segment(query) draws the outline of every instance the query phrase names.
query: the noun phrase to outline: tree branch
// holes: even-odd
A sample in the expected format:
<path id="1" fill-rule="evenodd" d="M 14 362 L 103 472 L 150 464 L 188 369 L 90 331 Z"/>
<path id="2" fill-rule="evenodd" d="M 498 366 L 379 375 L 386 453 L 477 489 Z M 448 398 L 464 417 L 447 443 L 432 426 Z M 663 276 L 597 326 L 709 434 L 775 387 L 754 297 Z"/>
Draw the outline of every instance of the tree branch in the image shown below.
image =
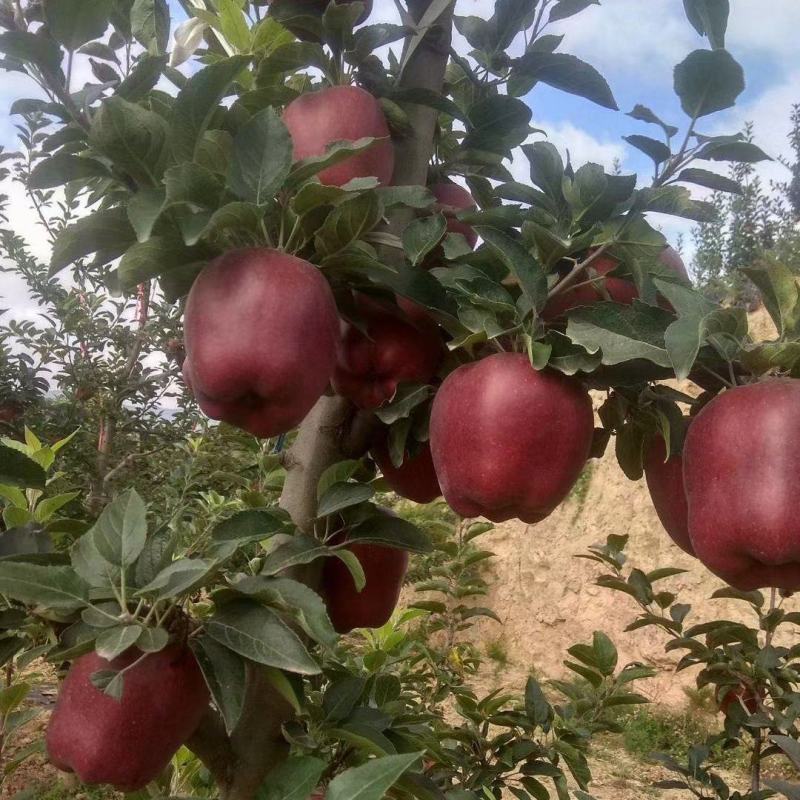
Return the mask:
<path id="1" fill-rule="evenodd" d="M 249 665 L 244 715 L 232 735 L 227 737 L 219 719 L 209 714 L 188 746 L 202 759 L 216 779 L 224 800 L 252 800 L 270 769 L 286 757 L 288 746 L 282 735 L 282 725 L 292 717 L 292 708 L 277 692 L 260 667 Z M 301 531 L 312 532 L 317 508 L 317 488 L 320 476 L 331 465 L 346 458 L 359 457 L 366 451 L 375 422 L 374 415 L 356 411 L 348 401 L 338 396 L 322 396 L 301 425 L 298 434 L 286 456 L 287 472 L 280 503 Z M 395 144 L 395 169 L 393 179 L 395 185 L 426 185 L 438 112 L 432 108 L 408 103 L 405 108 L 412 133 Z M 407 64 L 401 82 L 403 88 L 421 87 L 441 92 L 451 39 L 452 6 L 430 30 Z M 398 234 L 413 217 L 413 210 L 401 209 L 390 218 L 390 230 Z M 313 588 L 319 583 L 319 565 L 313 565 L 297 577 Z M 416 22 L 422 17 L 431 0 L 409 0 L 409 8 Z M 387 259 L 403 255 L 386 253 Z"/>

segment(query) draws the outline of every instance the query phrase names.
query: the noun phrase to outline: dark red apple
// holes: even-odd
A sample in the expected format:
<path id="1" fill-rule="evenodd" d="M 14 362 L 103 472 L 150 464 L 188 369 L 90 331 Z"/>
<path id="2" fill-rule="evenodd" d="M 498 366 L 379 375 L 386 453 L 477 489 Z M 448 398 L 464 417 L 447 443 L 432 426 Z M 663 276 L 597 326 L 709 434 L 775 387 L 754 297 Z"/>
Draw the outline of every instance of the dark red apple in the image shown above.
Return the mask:
<path id="1" fill-rule="evenodd" d="M 471 248 L 474 248 L 477 242 L 477 235 L 471 226 L 458 220 L 455 215 L 460 211 L 468 209 L 475 209 L 476 205 L 473 197 L 466 189 L 454 183 L 437 183 L 428 187 L 438 202 L 434 210 L 441 211 L 447 219 L 447 231 L 462 234 Z"/>
<path id="2" fill-rule="evenodd" d="M 429 442 L 420 443 L 420 450 L 413 456 L 405 453 L 403 462 L 398 468 L 392 463 L 386 440 L 372 447 L 371 454 L 391 489 L 400 496 L 418 503 L 430 503 L 442 494 L 434 467 Z"/>
<path id="3" fill-rule="evenodd" d="M 397 307 L 374 301 L 363 295 L 357 295 L 356 304 L 365 332 L 352 325 L 346 325 L 332 382 L 335 391 L 362 409 L 378 408 L 393 397 L 401 383 L 427 383 L 435 375 L 443 356 L 443 342 L 438 328 L 432 321 L 421 316 L 413 319 Z"/>
<path id="4" fill-rule="evenodd" d="M 14 402 L 13 402 L 0 405 L 0 423 L 11 423 L 17 420 L 22 413 L 22 409 L 20 405 Z"/>
<path id="5" fill-rule="evenodd" d="M 458 368 L 447 377 L 434 398 L 430 424 L 430 440 L 434 466 L 446 501 L 454 511 L 464 517 L 484 516 L 496 523 L 516 517 L 527 523 L 539 522 L 550 514 L 567 495 L 577 479 L 589 455 L 592 442 L 594 421 L 591 400 L 587 390 L 576 380 L 555 372 L 534 370 L 525 354 L 500 353 Z"/>
<path id="6" fill-rule="evenodd" d="M 91 675 L 97 671 L 127 668 L 142 655 L 133 648 L 110 663 L 95 653 L 88 654 L 75 661 L 61 686 L 56 705 L 48 723 L 46 742 L 49 759 L 59 769 L 72 772 L 85 784 L 109 784 L 124 792 L 139 791 L 161 774 L 174 754 L 196 729 L 209 703 L 209 693 L 197 662 L 188 648 L 173 645 L 159 652 L 151 654 L 125 672 L 122 697 L 118 700 L 106 695 L 92 684 Z"/>
<path id="7" fill-rule="evenodd" d="M 755 714 L 759 709 L 759 704 L 764 696 L 763 691 L 756 691 L 753 687 L 742 684 L 737 687 L 724 686 L 718 686 L 715 692 L 715 698 L 720 711 L 724 714 L 727 715 L 729 709 L 734 703 L 741 707 L 742 703 L 748 714 Z"/>
<path id="8" fill-rule="evenodd" d="M 182 371 L 201 408 L 211 418 L 224 420 L 262 438 L 286 432 L 297 426 L 327 388 L 334 368 L 339 337 L 339 319 L 332 291 L 319 270 L 310 263 L 275 250 L 254 248 L 231 251 L 210 263 L 197 278 L 189 294 L 184 318 L 186 355 Z"/>
<path id="9" fill-rule="evenodd" d="M 628 306 L 639 297 L 639 292 L 633 281 L 627 278 L 619 278 L 608 274 L 618 266 L 618 262 L 610 256 L 601 255 L 591 263 L 590 270 L 594 270 L 598 277 L 595 283 L 585 283 L 587 276 L 579 277 L 578 285 L 552 297 L 548 302 L 543 312 L 543 318 L 547 321 L 552 321 L 561 317 L 574 308 L 588 305 L 606 299 L 602 292 L 594 285 L 601 283 L 610 300 Z M 688 281 L 689 277 L 680 255 L 672 247 L 666 247 L 659 256 L 659 261 Z M 665 307 L 672 308 L 662 299 L 658 302 Z"/>
<path id="10" fill-rule="evenodd" d="M 397 604 L 408 565 L 408 553 L 403 550 L 375 544 L 353 542 L 346 547 L 357 556 L 364 571 L 366 582 L 361 592 L 357 591 L 355 583 L 349 570 L 340 559 L 332 557 L 326 559 L 323 567 L 321 589 L 332 624 L 337 632 L 346 633 L 357 628 L 378 628 L 388 622 Z"/>
<path id="11" fill-rule="evenodd" d="M 774 587 L 788 591 L 800 590 L 800 516 L 796 510 L 800 492 L 800 381 L 791 379 L 769 379 L 761 382 L 728 390 L 707 404 L 692 421 L 684 446 L 684 478 L 688 504 L 688 528 L 695 554 L 707 568 L 734 587 L 746 591 L 764 587 Z"/>
<path id="12" fill-rule="evenodd" d="M 318 173 L 319 180 L 326 185 L 341 186 L 356 178 L 375 176 L 382 186 L 390 183 L 394 167 L 394 151 L 388 126 L 378 100 L 368 92 L 356 86 L 335 86 L 329 88 L 302 94 L 288 105 L 283 113 L 283 120 L 292 136 L 295 160 L 323 155 L 332 143 L 338 141 L 354 141 L 364 137 L 374 137 L 380 140 L 367 149 Z"/>
<path id="13" fill-rule="evenodd" d="M 683 458 L 681 454 L 674 454 L 667 458 L 664 439 L 659 435 L 652 440 L 645 453 L 644 462 L 644 470 L 647 484 L 654 507 L 663 526 L 673 541 L 688 554 L 695 555 L 688 532 L 688 510 L 683 477 Z"/>

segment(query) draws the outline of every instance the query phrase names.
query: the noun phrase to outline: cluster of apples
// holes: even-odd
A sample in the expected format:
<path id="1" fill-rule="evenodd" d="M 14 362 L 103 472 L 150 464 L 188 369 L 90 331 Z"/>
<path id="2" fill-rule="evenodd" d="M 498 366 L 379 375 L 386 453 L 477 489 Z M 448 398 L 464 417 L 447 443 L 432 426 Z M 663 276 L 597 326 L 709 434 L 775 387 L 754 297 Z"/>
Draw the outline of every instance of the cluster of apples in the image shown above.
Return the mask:
<path id="1" fill-rule="evenodd" d="M 712 400 L 690 421 L 682 453 L 666 457 L 663 439 L 655 438 L 645 455 L 645 472 L 653 503 L 664 527 L 676 543 L 730 585 L 744 591 L 771 586 L 789 592 L 800 589 L 800 521 L 795 508 L 800 492 L 800 380 L 787 378 L 769 378 L 760 382 L 729 389 Z"/>

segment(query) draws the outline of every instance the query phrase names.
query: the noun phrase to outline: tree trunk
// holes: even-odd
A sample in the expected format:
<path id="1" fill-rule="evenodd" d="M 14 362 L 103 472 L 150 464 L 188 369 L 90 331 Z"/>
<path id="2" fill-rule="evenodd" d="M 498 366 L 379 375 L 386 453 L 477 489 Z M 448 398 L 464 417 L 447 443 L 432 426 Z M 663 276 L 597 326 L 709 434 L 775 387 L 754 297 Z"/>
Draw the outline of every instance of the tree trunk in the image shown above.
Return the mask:
<path id="1" fill-rule="evenodd" d="M 217 714 L 210 712 L 198 731 L 188 744 L 214 775 L 223 800 L 253 800 L 267 773 L 285 758 L 288 748 L 282 736 L 282 724 L 291 718 L 292 709 L 266 679 L 258 666 L 249 667 L 245 712 L 233 734 L 228 738 Z M 302 423 L 295 441 L 286 455 L 287 475 L 280 503 L 289 513 L 299 529 L 310 533 L 316 514 L 317 485 L 323 471 L 338 461 L 363 455 L 367 448 L 374 415 L 355 411 L 347 400 L 336 396 L 323 396 Z M 424 106 L 411 104 L 405 108 L 413 134 L 395 143 L 396 164 L 393 180 L 394 185 L 426 185 L 437 112 Z M 431 29 L 406 66 L 401 82 L 403 88 L 420 87 L 441 92 L 449 52 L 452 18 L 452 6 Z M 390 221 L 390 227 L 398 233 L 412 217 L 413 211 L 402 209 Z M 432 0 L 409 0 L 410 11 L 417 21 L 422 16 Z M 319 569 L 312 569 L 300 578 L 309 585 L 316 587 Z"/>

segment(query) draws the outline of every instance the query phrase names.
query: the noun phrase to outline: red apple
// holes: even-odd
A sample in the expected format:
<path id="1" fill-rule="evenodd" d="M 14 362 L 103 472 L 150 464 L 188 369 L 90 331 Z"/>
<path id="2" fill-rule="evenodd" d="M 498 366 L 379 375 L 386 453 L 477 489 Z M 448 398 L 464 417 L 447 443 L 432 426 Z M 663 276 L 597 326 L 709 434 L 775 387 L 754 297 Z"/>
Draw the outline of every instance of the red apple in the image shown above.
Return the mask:
<path id="1" fill-rule="evenodd" d="M 386 441 L 382 441 L 371 450 L 371 454 L 391 489 L 401 496 L 418 503 L 430 503 L 442 494 L 434 467 L 429 442 L 421 443 L 419 451 L 413 456 L 405 453 L 403 462 L 398 468 L 392 462 Z"/>
<path id="2" fill-rule="evenodd" d="M 550 299 L 544 309 L 543 318 L 547 321 L 552 321 L 561 317 L 574 308 L 588 305 L 606 299 L 600 290 L 594 284 L 584 283 L 589 278 L 583 275 L 577 282 L 582 284 L 566 290 Z M 620 304 L 629 305 L 639 297 L 639 292 L 633 281 L 627 278 L 618 278 L 608 274 L 618 266 L 618 262 L 612 257 L 603 254 L 591 263 L 589 269 L 595 271 L 599 277 L 594 283 L 601 283 L 608 295 L 609 299 Z M 685 266 L 679 254 L 672 247 L 666 247 L 659 256 L 660 262 L 674 271 L 682 278 L 689 280 Z M 672 307 L 661 298 L 659 304 L 670 309 Z"/>
<path id="3" fill-rule="evenodd" d="M 331 144 L 337 141 L 353 141 L 365 137 L 382 139 L 367 149 L 318 173 L 319 180 L 326 185 L 341 186 L 356 178 L 375 176 L 382 186 L 390 183 L 394 167 L 394 151 L 388 126 L 378 100 L 368 92 L 356 86 L 335 86 L 317 91 L 302 94 L 288 105 L 283 113 L 283 119 L 292 137 L 294 147 L 293 158 L 297 160 L 323 155 Z"/>
<path id="4" fill-rule="evenodd" d="M 645 453 L 644 466 L 646 481 L 654 507 L 663 526 L 673 541 L 683 550 L 690 555 L 695 555 L 688 532 L 688 510 L 683 477 L 683 458 L 681 454 L 675 454 L 666 459 L 664 439 L 659 435 L 652 440 Z"/>
<path id="5" fill-rule="evenodd" d="M 326 389 L 334 368 L 339 336 L 338 312 L 330 287 L 320 271 L 310 263 L 275 250 L 254 248 L 231 251 L 210 263 L 197 278 L 189 294 L 185 314 L 185 347 L 184 376 L 203 411 L 211 418 L 224 420 L 262 438 L 290 431 L 299 424 Z"/>
<path id="6" fill-rule="evenodd" d="M 350 324 L 345 327 L 336 368 L 332 380 L 333 389 L 362 409 L 375 409 L 392 399 L 401 383 L 426 383 L 434 377 L 443 357 L 443 342 L 438 328 L 431 320 L 420 317 L 412 319 L 397 307 L 382 304 L 358 294 L 356 304 L 365 332 Z"/>
<path id="7" fill-rule="evenodd" d="M 797 502 L 800 495 L 800 379 L 769 379 L 761 382 L 728 390 L 707 404 L 694 419 L 688 431 L 684 449 L 684 476 L 688 505 L 689 532 L 696 555 L 708 569 L 736 588 L 747 591 L 763 587 L 774 587 L 789 591 L 800 590 L 800 516 L 797 512 Z"/>
<path id="8" fill-rule="evenodd" d="M 445 499 L 454 511 L 464 517 L 484 516 L 496 523 L 516 517 L 527 523 L 539 522 L 550 514 L 567 495 L 577 479 L 589 455 L 592 442 L 594 420 L 591 400 L 587 390 L 576 380 L 555 372 L 534 370 L 525 354 L 500 353 L 460 367 L 450 374 L 436 393 L 430 423 L 430 439 L 433 461 Z"/>
<path id="9" fill-rule="evenodd" d="M 738 706 L 744 705 L 744 707 L 749 714 L 755 714 L 759 709 L 759 704 L 764 696 L 763 691 L 756 692 L 751 686 L 742 684 L 736 687 L 724 686 L 717 686 L 715 693 L 715 698 L 721 713 L 727 715 L 729 709 L 734 703 Z"/>
<path id="10" fill-rule="evenodd" d="M 119 670 L 129 666 L 142 655 L 138 650 L 131 649 L 110 663 L 95 653 L 88 654 L 75 661 L 61 686 L 56 705 L 48 723 L 46 742 L 49 759 L 58 769 L 74 772 L 84 784 L 109 784 L 124 792 L 139 791 L 161 774 L 174 754 L 196 729 L 209 703 L 209 694 L 198 664 L 188 648 L 173 645 L 157 653 L 152 653 L 125 672 L 122 697 L 118 701 L 94 687 L 90 678 L 93 673 L 111 668 Z"/>
<path id="11" fill-rule="evenodd" d="M 22 408 L 18 403 L 13 402 L 0 405 L 0 423 L 11 423 L 17 420 L 22 413 Z"/>
<path id="12" fill-rule="evenodd" d="M 462 234 L 471 248 L 474 248 L 477 242 L 477 235 L 471 226 L 458 220 L 455 215 L 460 211 L 467 209 L 475 209 L 476 205 L 473 197 L 466 189 L 454 183 L 437 183 L 428 187 L 438 202 L 436 207 L 436 211 L 441 211 L 447 219 L 447 231 Z"/>
<path id="13" fill-rule="evenodd" d="M 346 633 L 356 628 L 378 628 L 388 622 L 397 604 L 408 565 L 408 553 L 403 550 L 376 544 L 354 542 L 347 545 L 347 549 L 357 556 L 364 571 L 366 582 L 362 592 L 358 591 L 350 571 L 340 559 L 333 557 L 325 559 L 322 574 L 321 593 L 326 603 L 331 622 L 338 633 Z"/>

